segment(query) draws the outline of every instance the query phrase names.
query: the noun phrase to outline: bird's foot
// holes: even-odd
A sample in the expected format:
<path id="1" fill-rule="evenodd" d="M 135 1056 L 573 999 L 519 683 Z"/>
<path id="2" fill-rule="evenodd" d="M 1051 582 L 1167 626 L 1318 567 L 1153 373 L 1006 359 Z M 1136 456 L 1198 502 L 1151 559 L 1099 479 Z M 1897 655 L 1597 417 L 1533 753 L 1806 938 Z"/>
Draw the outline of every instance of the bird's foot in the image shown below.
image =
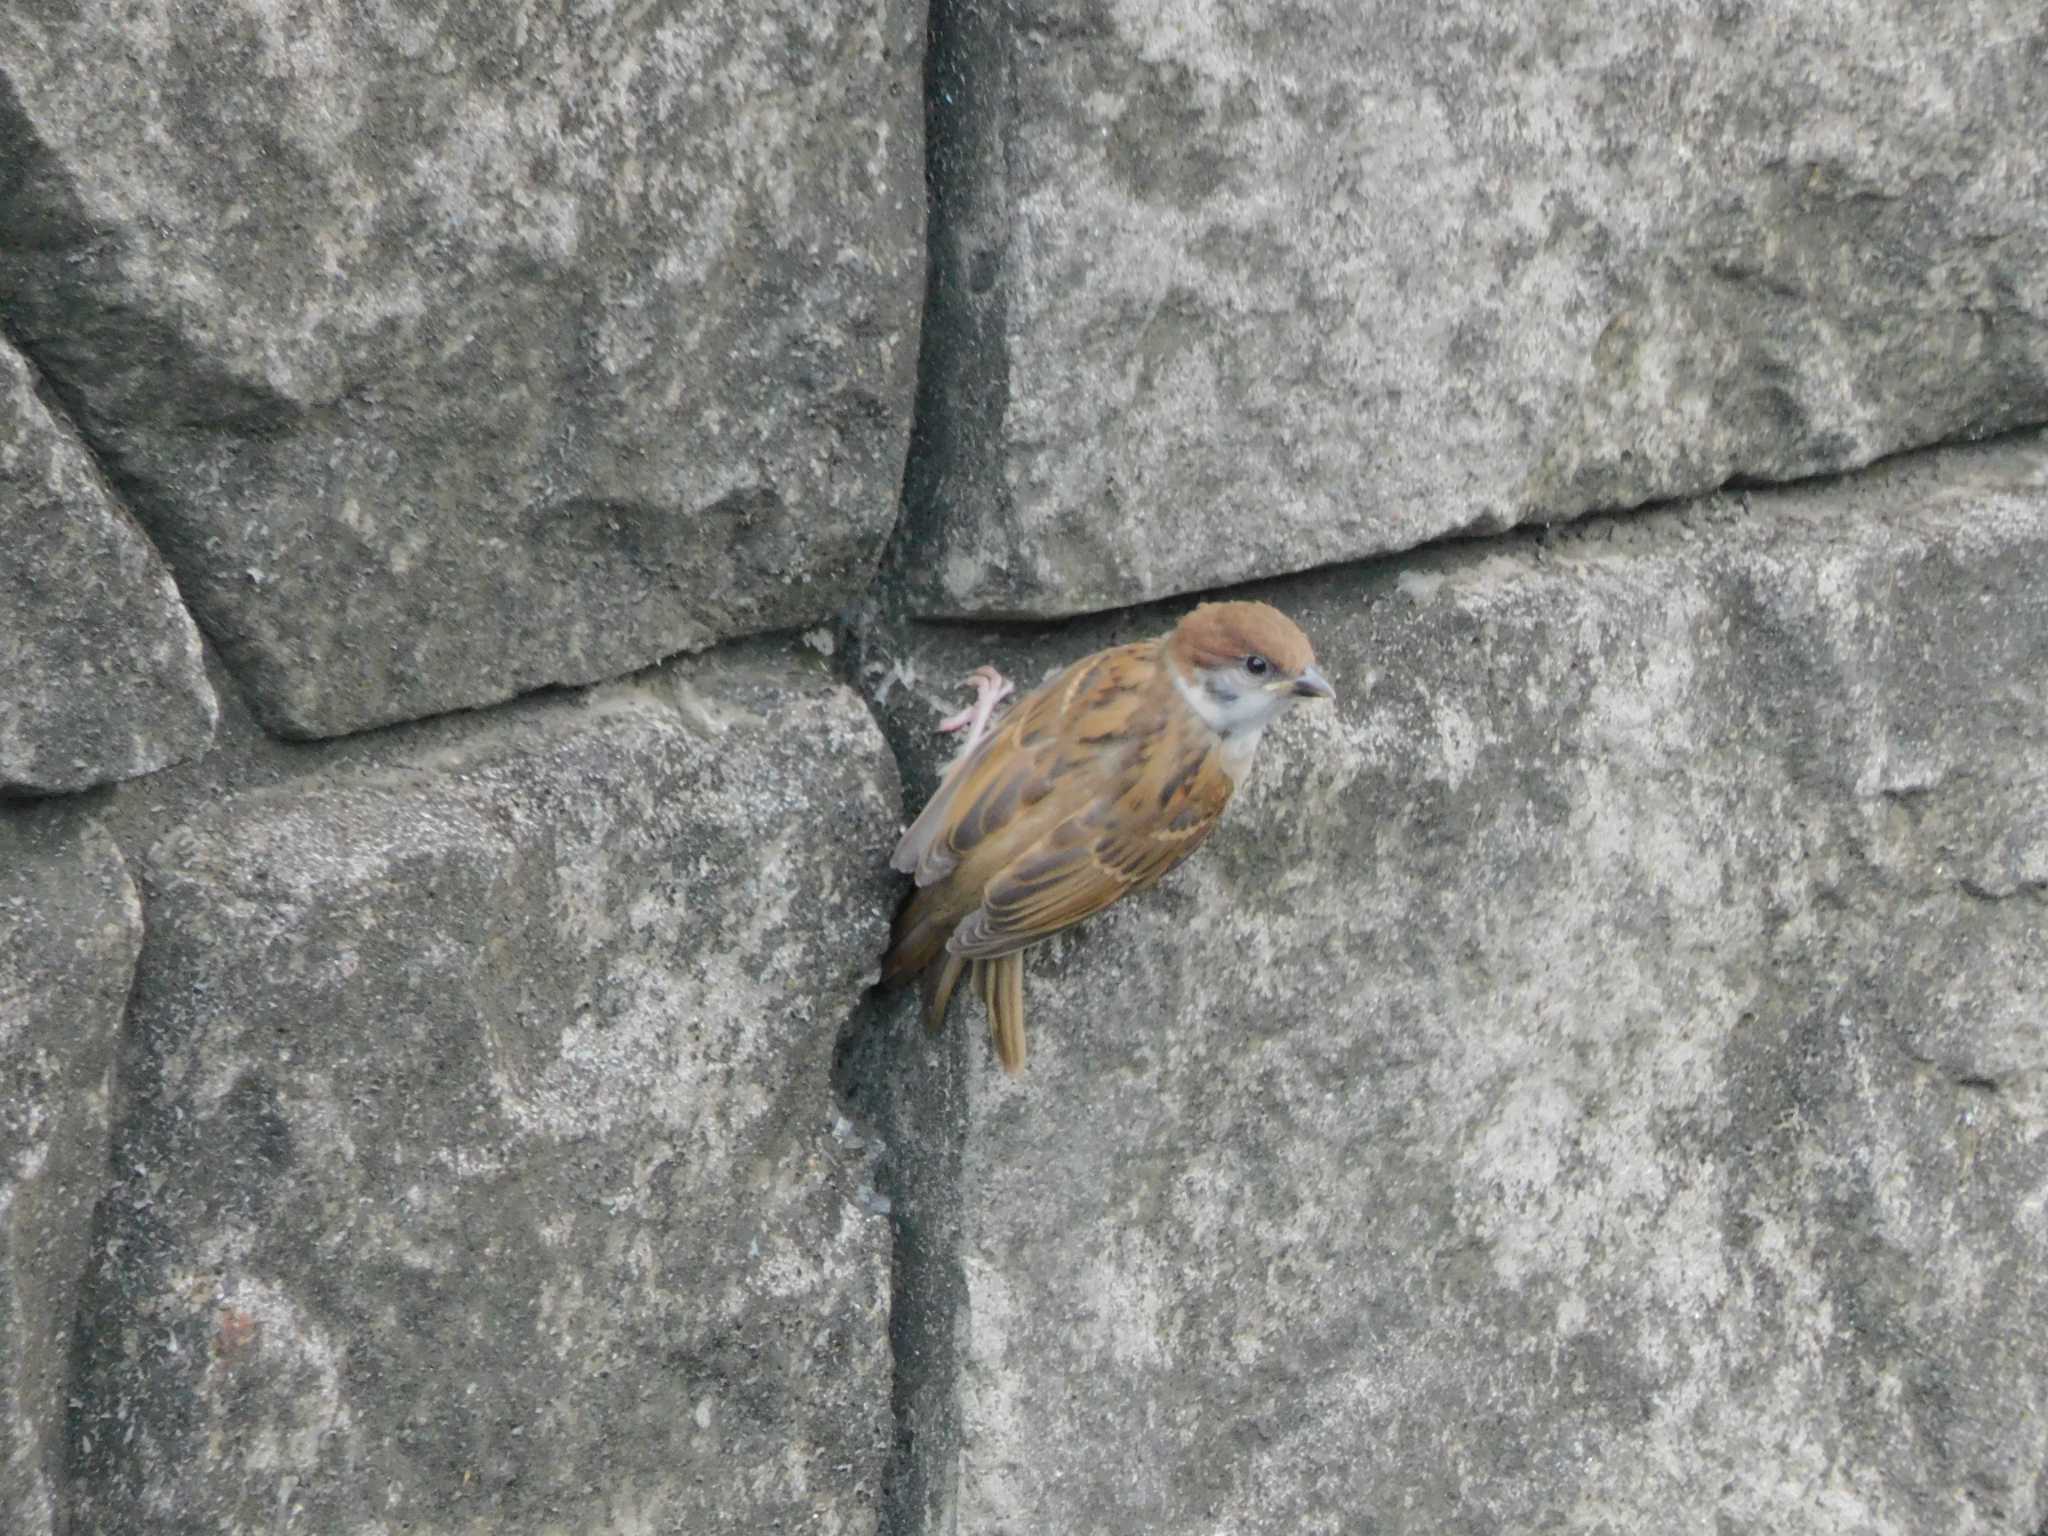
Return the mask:
<path id="1" fill-rule="evenodd" d="M 973 686 L 977 695 L 972 705 L 940 722 L 936 729 L 941 733 L 952 733 L 965 728 L 968 734 L 960 750 L 961 759 L 971 754 L 987 733 L 990 721 L 998 704 L 1014 692 L 1014 684 L 1008 680 L 992 665 L 983 665 L 962 680 L 964 684 Z"/>

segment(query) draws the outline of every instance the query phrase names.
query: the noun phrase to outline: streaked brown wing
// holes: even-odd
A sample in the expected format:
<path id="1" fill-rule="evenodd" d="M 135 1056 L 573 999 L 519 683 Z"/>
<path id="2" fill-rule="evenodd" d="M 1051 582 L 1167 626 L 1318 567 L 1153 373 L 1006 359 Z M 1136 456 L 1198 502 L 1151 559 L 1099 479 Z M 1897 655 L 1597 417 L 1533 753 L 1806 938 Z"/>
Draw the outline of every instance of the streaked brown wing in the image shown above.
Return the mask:
<path id="1" fill-rule="evenodd" d="M 1198 848 L 1219 819 L 1233 788 L 1216 752 L 1191 752 L 1179 761 L 1148 764 L 1134 787 L 1114 802 L 1095 804 L 1067 818 L 1005 865 L 986 885 L 981 906 L 962 919 L 947 948 L 968 959 L 986 959 L 1019 950 L 1094 914 L 1129 892 L 1148 887 Z"/>
<path id="2" fill-rule="evenodd" d="M 1157 643 L 1145 643 L 1100 653 L 1076 663 L 1018 702 L 973 754 L 954 766 L 898 844 L 891 863 L 923 888 L 947 877 L 967 855 L 1044 800 L 1062 779 L 1099 761 L 1116 705 L 1135 689 L 1136 662 L 1149 659 Z M 1114 728 L 1122 730 L 1128 722 L 1117 717 Z"/>

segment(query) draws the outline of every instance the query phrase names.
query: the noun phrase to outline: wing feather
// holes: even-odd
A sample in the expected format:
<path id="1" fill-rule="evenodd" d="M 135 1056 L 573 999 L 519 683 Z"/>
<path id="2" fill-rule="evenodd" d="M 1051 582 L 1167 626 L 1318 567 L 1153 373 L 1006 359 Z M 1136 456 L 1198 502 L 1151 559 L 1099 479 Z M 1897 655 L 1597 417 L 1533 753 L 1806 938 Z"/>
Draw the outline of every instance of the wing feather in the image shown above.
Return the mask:
<path id="1" fill-rule="evenodd" d="M 967 854 L 1043 798 L 1071 766 L 1062 763 L 1062 746 L 1071 739 L 1061 728 L 1062 716 L 1111 652 L 1083 659 L 1016 703 L 975 750 L 949 768 L 937 791 L 902 837 L 891 859 L 892 868 L 913 875 L 917 887 L 929 886 L 950 874 Z"/>
<path id="2" fill-rule="evenodd" d="M 1179 779 L 1175 794 L 1181 803 L 1170 813 L 1156 809 L 1158 794 L 1151 771 L 1123 798 L 1107 806 L 1095 805 L 1064 821 L 1002 868 L 985 887 L 981 905 L 961 920 L 946 948 L 969 959 L 987 959 L 1019 950 L 1094 914 L 1128 893 L 1149 886 L 1196 850 L 1214 827 L 1230 795 L 1231 782 L 1214 751 L 1199 753 L 1191 769 L 1185 761 L 1168 765 L 1163 776 Z"/>

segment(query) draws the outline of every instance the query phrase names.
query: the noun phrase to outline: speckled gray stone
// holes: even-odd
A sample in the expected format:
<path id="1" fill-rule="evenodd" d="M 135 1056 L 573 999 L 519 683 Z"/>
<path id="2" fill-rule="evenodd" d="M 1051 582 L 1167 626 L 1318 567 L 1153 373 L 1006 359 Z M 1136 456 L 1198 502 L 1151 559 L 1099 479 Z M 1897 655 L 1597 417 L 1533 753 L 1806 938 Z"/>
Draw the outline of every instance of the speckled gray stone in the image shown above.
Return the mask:
<path id="1" fill-rule="evenodd" d="M 897 1480 L 900 1531 L 1537 1533 L 1541 1531 L 2035 1533 L 2048 1510 L 2048 586 L 2048 443 L 2040 438 L 1902 462 L 1837 485 L 1737 499 L 1256 588 L 1302 621 L 1342 697 L 1285 722 L 1210 843 L 1161 886 L 1033 953 L 1025 978 L 1034 1049 L 1027 1076 L 1003 1077 L 974 1004 L 930 1047 L 903 1002 L 873 1027 L 849 1076 L 886 1126 L 906 1270 L 897 1325 L 908 1456 Z M 992 658 L 1019 675 L 1172 621 L 1161 609 L 1041 636 L 940 628 L 868 637 L 895 739 L 920 759 L 912 805 L 930 782 L 929 730 L 959 671 Z"/>
<path id="2" fill-rule="evenodd" d="M 570 8 L 530 2 L 422 9 L 176 0 L 83 8 L 30 1 L 0 14 L 0 302 L 13 333 L 64 395 L 269 728 L 314 737 L 496 700 L 551 683 L 595 681 L 736 634 L 818 622 L 863 588 L 893 521 L 907 434 L 923 273 L 922 10 L 905 2 Z"/>
<path id="3" fill-rule="evenodd" d="M 139 901 L 118 849 L 93 822 L 56 807 L 0 807 L 0 1527 L 14 1536 L 53 1536 L 61 1530 L 62 1432 L 69 1400 L 72 1329 L 94 1205 L 106 1187 L 111 1066 L 143 928 Z"/>
<path id="4" fill-rule="evenodd" d="M 233 797 L 162 838 L 145 871 L 149 927 L 124 1054 L 110 1227 L 89 1292 L 72 1468 L 78 1530 L 133 1533 L 376 1530 L 596 1533 L 629 1530 L 873 1532 L 888 1437 L 888 1231 L 864 1190 L 872 1154 L 835 1119 L 828 1072 L 841 1019 L 874 971 L 888 909 L 882 851 L 900 813 L 893 764 L 860 701 L 808 660 L 763 650 L 680 666 L 565 708 L 476 722 L 459 740 Z"/>
<path id="5" fill-rule="evenodd" d="M 79 441 L 47 411 L 22 355 L 0 339 L 0 793 L 72 791 L 153 771 L 206 750 L 219 710 L 202 668 L 199 636 L 163 563 L 99 478 Z"/>
<path id="6" fill-rule="evenodd" d="M 923 423 L 892 568 L 915 612 L 934 615 L 1052 615 L 1091 611 L 1414 546 L 1441 537 L 1696 493 L 1736 477 L 1769 481 L 1855 466 L 1905 447 L 2048 420 L 2048 15 L 2036 0 L 1860 0 L 1824 7 L 1666 0 L 1630 7 L 1267 0 L 1221 8 L 1194 0 L 943 0 L 934 8 L 934 303 L 926 327 Z"/>

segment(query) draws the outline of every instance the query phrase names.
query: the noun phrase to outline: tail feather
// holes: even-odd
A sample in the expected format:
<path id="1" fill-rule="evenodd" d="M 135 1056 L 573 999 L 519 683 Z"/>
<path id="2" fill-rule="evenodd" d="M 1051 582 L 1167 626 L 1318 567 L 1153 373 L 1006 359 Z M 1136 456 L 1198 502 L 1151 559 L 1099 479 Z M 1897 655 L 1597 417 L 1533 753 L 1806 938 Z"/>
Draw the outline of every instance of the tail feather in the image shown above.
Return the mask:
<path id="1" fill-rule="evenodd" d="M 1014 1075 L 1023 1069 L 1027 1052 L 1023 990 L 1023 951 L 971 961 L 945 947 L 958 914 L 942 909 L 919 890 L 898 921 L 896 941 L 883 963 L 882 981 L 886 984 L 923 972 L 923 1020 L 928 1032 L 939 1033 L 961 979 L 971 965 L 971 986 L 980 993 L 988 1013 L 997 1056 L 1006 1071 Z"/>
<path id="2" fill-rule="evenodd" d="M 974 961 L 974 966 L 988 1012 L 997 1055 L 1005 1071 L 1012 1075 L 1021 1072 L 1025 1064 L 1027 1049 L 1022 981 L 1023 955 L 1020 950 L 994 958 Z"/>
<path id="3" fill-rule="evenodd" d="M 943 948 L 963 913 L 960 894 L 946 885 L 915 890 L 900 911 L 895 922 L 891 947 L 883 962 L 882 981 L 889 984 L 925 970 L 940 960 Z"/>
<path id="4" fill-rule="evenodd" d="M 925 973 L 924 1023 L 928 1033 L 937 1034 L 943 1027 L 946 1013 L 966 962 L 959 956 L 948 952 L 940 964 L 928 967 Z"/>

